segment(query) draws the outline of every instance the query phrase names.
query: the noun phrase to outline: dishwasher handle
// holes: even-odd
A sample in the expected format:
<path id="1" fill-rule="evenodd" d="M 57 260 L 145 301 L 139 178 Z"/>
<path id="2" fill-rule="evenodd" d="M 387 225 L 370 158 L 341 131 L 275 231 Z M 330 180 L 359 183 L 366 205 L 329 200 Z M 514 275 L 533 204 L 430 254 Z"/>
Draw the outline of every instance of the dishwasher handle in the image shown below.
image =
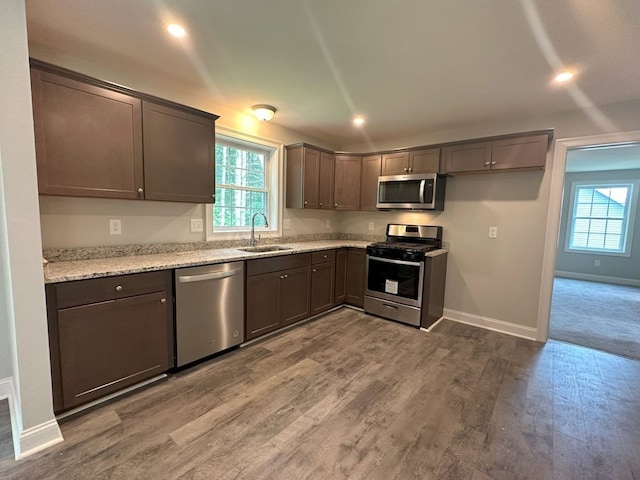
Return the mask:
<path id="1" fill-rule="evenodd" d="M 225 271 L 208 273 L 204 274 L 183 276 L 178 276 L 178 281 L 181 283 L 186 283 L 202 281 L 218 279 L 221 279 L 236 275 L 243 270 L 240 268 Z"/>

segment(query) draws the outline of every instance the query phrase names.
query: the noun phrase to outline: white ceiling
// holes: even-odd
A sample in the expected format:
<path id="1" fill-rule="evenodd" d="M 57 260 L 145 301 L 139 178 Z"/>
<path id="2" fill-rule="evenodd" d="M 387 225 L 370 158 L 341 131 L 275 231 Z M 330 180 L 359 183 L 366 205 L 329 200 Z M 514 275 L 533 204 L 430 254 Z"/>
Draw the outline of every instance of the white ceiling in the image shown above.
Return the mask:
<path id="1" fill-rule="evenodd" d="M 375 141 L 473 125 L 480 122 L 541 115 L 580 108 L 590 104 L 603 105 L 640 98 L 640 5 L 637 0 L 427 0 L 26 0 L 30 43 L 120 70 L 135 69 L 137 74 L 153 79 L 160 75 L 169 76 L 215 102 L 246 113 L 256 103 L 268 103 L 279 109 L 272 122 L 323 139 L 338 147 L 371 139 Z M 551 84 L 552 72 L 564 66 L 580 71 L 574 86 L 561 88 Z M 165 34 L 164 25 L 172 20 L 182 23 L 189 32 L 186 40 L 179 41 Z M 353 114 L 364 114 L 368 122 L 360 131 L 351 124 Z"/>

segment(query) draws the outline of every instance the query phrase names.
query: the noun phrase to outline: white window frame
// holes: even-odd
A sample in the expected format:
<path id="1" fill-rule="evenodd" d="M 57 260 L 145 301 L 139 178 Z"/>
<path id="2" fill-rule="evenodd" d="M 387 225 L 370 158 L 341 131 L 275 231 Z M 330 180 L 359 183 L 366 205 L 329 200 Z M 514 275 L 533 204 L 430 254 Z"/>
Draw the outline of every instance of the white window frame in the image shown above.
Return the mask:
<path id="1" fill-rule="evenodd" d="M 283 197 L 282 193 L 283 165 L 283 144 L 270 140 L 235 131 L 224 127 L 216 126 L 216 139 L 221 138 L 225 143 L 236 144 L 239 148 L 246 147 L 266 151 L 270 154 L 266 162 L 267 168 L 267 184 L 269 191 L 268 212 L 269 228 L 264 227 L 262 220 L 256 221 L 255 232 L 263 237 L 276 237 L 282 235 L 282 226 Z M 206 241 L 219 240 L 246 239 L 251 227 L 232 227 L 214 228 L 213 221 L 213 209 L 215 205 L 207 204 L 205 211 Z"/>
<path id="2" fill-rule="evenodd" d="M 568 253 L 588 254 L 607 256 L 630 257 L 631 253 L 638 199 L 639 195 L 640 180 L 636 179 L 624 179 L 608 180 L 579 181 L 572 181 L 570 202 L 567 220 L 564 251 Z M 576 191 L 578 187 L 592 186 L 597 188 L 616 185 L 631 185 L 631 194 L 627 206 L 627 216 L 623 233 L 624 241 L 624 251 L 620 252 L 614 252 L 606 249 L 584 248 L 579 248 L 571 247 L 571 240 L 574 222 L 574 216 L 576 205 Z"/>

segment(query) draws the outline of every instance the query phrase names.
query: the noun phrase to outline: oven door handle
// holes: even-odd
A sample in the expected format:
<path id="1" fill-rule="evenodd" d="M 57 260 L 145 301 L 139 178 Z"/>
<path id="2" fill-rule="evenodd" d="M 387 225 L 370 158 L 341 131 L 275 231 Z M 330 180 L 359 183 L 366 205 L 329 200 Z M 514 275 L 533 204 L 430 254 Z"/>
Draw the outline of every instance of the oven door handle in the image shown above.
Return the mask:
<path id="1" fill-rule="evenodd" d="M 414 266 L 419 267 L 422 265 L 421 262 L 415 262 L 400 260 L 381 258 L 383 257 L 368 256 L 368 260 L 380 261 L 381 262 L 395 264 Z"/>
<path id="2" fill-rule="evenodd" d="M 424 179 L 420 181 L 419 195 L 419 199 L 421 204 L 424 204 L 425 202 L 425 194 L 424 196 L 425 190 L 426 180 Z"/>

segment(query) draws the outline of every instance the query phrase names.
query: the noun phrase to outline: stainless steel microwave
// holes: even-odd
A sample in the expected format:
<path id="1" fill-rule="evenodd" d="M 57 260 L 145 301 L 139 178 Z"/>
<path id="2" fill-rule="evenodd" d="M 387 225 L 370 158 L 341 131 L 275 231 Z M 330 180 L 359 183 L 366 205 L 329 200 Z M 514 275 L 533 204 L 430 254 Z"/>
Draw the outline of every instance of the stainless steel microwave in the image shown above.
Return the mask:
<path id="1" fill-rule="evenodd" d="M 377 208 L 382 209 L 443 210 L 445 192 L 446 176 L 433 173 L 426 174 L 414 174 L 383 176 L 378 177 L 378 185 Z"/>

